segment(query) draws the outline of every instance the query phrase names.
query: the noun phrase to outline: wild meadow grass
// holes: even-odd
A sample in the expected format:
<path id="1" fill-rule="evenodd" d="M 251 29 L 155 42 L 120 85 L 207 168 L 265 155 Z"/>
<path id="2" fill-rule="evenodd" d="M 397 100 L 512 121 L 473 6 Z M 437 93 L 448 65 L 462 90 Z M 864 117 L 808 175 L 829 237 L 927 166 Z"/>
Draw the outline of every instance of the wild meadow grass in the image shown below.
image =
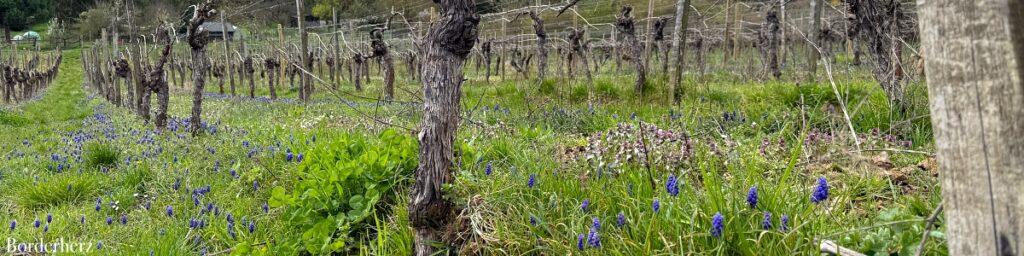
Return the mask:
<path id="1" fill-rule="evenodd" d="M 688 254 L 749 255 L 817 254 L 819 241 L 827 239 L 868 254 L 907 254 L 917 249 L 926 218 L 939 203 L 939 189 L 930 156 L 906 152 L 933 150 L 924 86 L 914 82 L 907 86 L 913 102 L 905 113 L 893 112 L 875 82 L 857 70 L 837 77 L 843 98 L 838 99 L 827 82 L 758 81 L 728 73 L 688 74 L 677 105 L 667 102 L 665 79 L 656 75 L 641 95 L 634 95 L 630 73 L 604 70 L 596 77 L 592 100 L 586 84 L 554 78 L 543 83 L 493 76 L 488 84 L 475 72 L 468 72 L 463 91 L 456 180 L 445 190 L 461 210 L 450 235 L 462 245 L 449 250 L 466 255 L 665 255 Z M 410 255 L 413 240 L 406 206 L 415 159 L 420 86 L 400 73 L 396 103 L 380 103 L 365 99 L 380 96 L 379 76 L 362 93 L 343 82 L 336 91 L 320 83 L 316 98 L 306 105 L 295 101 L 297 91 L 281 84 L 280 100 L 222 95 L 209 83 L 203 118 L 205 135 L 193 138 L 186 131 L 191 89 L 172 84 L 170 129 L 160 133 L 127 110 L 111 105 L 83 89 L 78 51 L 68 51 L 58 80 L 35 101 L 0 111 L 0 210 L 5 226 L 0 235 L 22 241 L 60 238 L 91 243 L 91 254 L 158 255 L 231 254 L 240 255 L 323 254 Z M 925 254 L 946 254 L 942 228 L 931 232 Z M 860 145 L 853 143 L 838 102 L 845 102 Z M 257 95 L 268 95 L 266 88 L 258 88 Z"/>

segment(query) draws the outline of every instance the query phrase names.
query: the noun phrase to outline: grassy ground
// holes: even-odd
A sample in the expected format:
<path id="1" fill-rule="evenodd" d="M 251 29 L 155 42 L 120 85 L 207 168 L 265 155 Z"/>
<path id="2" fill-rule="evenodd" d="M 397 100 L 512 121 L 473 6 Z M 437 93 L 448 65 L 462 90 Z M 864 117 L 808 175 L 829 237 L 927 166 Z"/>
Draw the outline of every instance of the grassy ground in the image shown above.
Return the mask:
<path id="1" fill-rule="evenodd" d="M 644 255 L 697 254 L 748 255 L 815 254 L 819 239 L 829 239 L 864 253 L 905 255 L 918 247 L 925 219 L 940 200 L 933 159 L 910 151 L 932 151 L 924 87 L 912 82 L 908 88 L 915 97 L 906 113 L 893 113 L 877 85 L 858 68 L 837 78 L 862 149 L 854 145 L 832 88 L 826 83 L 760 82 L 730 73 L 689 74 L 679 106 L 666 105 L 664 81 L 656 77 L 642 97 L 633 94 L 630 73 L 605 70 L 596 80 L 594 105 L 588 104 L 587 85 L 555 79 L 540 85 L 512 79 L 485 84 L 476 72 L 469 72 L 463 98 L 463 122 L 459 134 L 459 168 L 455 183 L 447 190 L 462 208 L 456 233 L 463 254 L 516 255 Z M 317 98 L 307 105 L 294 102 L 295 90 L 284 87 L 280 101 L 221 96 L 212 85 L 204 106 L 205 135 L 193 139 L 184 129 L 191 102 L 188 91 L 176 86 L 171 101 L 171 128 L 161 134 L 127 110 L 112 106 L 83 90 L 79 52 L 68 51 L 58 80 L 37 100 L 0 114 L 0 192 L 0 216 L 16 227 L 0 229 L 0 235 L 27 242 L 38 239 L 88 243 L 92 254 L 284 254 L 340 252 L 344 254 L 409 255 L 412 239 L 405 207 L 415 155 L 414 130 L 419 121 L 418 86 L 399 74 L 398 103 L 380 104 L 364 99 L 379 97 L 379 76 L 361 93 L 344 82 L 336 92 L 320 86 Z M 925 254 L 946 254 L 941 228 L 931 233 Z M 810 201 L 821 177 L 828 181 L 828 198 L 816 203 Z M 715 214 L 722 214 L 720 236 L 713 235 Z M 678 192 L 669 188 L 669 179 L 676 179 Z M 751 205 L 750 190 L 756 190 L 756 204 Z M 592 231 L 601 242 L 590 246 Z"/>

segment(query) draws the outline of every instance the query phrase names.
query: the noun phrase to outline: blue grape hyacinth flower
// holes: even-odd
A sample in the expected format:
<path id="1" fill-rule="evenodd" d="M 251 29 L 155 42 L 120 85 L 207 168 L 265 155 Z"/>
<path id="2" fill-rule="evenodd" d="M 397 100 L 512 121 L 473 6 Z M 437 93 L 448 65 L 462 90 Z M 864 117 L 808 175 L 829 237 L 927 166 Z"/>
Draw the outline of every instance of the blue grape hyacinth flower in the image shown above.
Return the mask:
<path id="1" fill-rule="evenodd" d="M 780 219 L 780 225 L 779 227 L 780 231 L 785 232 L 787 232 L 789 228 L 789 224 L 790 218 L 788 215 L 782 215 Z"/>
<path id="2" fill-rule="evenodd" d="M 619 212 L 617 218 L 617 223 L 616 223 L 618 227 L 624 227 L 626 224 L 626 218 L 623 212 Z"/>
<path id="3" fill-rule="evenodd" d="M 492 163 L 488 162 L 487 166 L 486 164 L 485 173 L 487 175 L 491 175 L 493 170 Z"/>
<path id="4" fill-rule="evenodd" d="M 595 229 L 591 229 L 587 239 L 590 246 L 590 247 L 595 248 L 600 248 L 601 246 L 600 238 L 597 230 Z"/>
<path id="5" fill-rule="evenodd" d="M 771 216 L 772 216 L 770 212 L 766 211 L 764 213 L 764 217 L 762 223 L 762 228 L 765 230 L 770 230 L 772 227 Z"/>
<path id="6" fill-rule="evenodd" d="M 823 177 L 819 177 L 817 181 L 817 186 L 815 187 L 810 199 L 812 203 L 819 203 L 824 201 L 828 199 L 829 195 L 829 188 L 827 180 Z"/>
<path id="7" fill-rule="evenodd" d="M 724 226 L 724 216 L 719 212 L 713 216 L 712 222 L 712 226 L 710 230 L 711 235 L 714 237 L 721 237 L 723 232 Z"/>
<path id="8" fill-rule="evenodd" d="M 668 177 L 666 184 L 666 189 L 668 193 L 672 196 L 678 196 L 679 192 L 678 180 L 676 176 L 673 174 Z"/>
<path id="9" fill-rule="evenodd" d="M 536 174 L 530 174 L 528 181 L 528 188 L 533 188 L 536 182 Z"/>
<path id="10" fill-rule="evenodd" d="M 585 248 L 585 235 L 583 234 L 578 234 L 577 239 L 577 249 L 580 250 L 584 250 Z"/>
<path id="11" fill-rule="evenodd" d="M 758 195 L 757 186 L 753 186 L 749 189 L 746 200 L 749 207 L 753 209 L 757 207 L 758 201 Z"/>
<path id="12" fill-rule="evenodd" d="M 652 203 L 652 208 L 655 213 L 659 212 L 660 208 L 660 203 L 659 199 L 655 198 Z"/>
<path id="13" fill-rule="evenodd" d="M 587 211 L 590 204 L 590 200 L 588 199 L 584 199 L 581 204 L 580 207 L 580 209 L 584 212 L 586 212 Z"/>

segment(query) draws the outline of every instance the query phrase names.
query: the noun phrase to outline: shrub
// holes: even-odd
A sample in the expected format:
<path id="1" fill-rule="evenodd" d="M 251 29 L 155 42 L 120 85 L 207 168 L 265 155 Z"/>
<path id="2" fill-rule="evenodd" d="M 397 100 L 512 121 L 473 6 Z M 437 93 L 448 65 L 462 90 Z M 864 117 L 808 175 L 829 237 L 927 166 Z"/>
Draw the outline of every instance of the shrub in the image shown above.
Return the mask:
<path id="1" fill-rule="evenodd" d="M 314 255 L 345 251 L 354 233 L 367 229 L 374 224 L 365 222 L 374 212 L 382 197 L 393 194 L 392 190 L 398 184 L 408 180 L 417 164 L 416 158 L 417 146 L 415 139 L 392 130 L 384 131 L 375 141 L 356 135 L 346 135 L 319 145 L 314 145 L 298 168 L 300 180 L 290 192 L 282 187 L 274 188 L 270 201 L 271 207 L 285 207 L 284 217 L 288 229 L 302 232 L 301 236 L 290 236 L 284 241 L 282 250 L 289 248 L 298 248 Z"/>

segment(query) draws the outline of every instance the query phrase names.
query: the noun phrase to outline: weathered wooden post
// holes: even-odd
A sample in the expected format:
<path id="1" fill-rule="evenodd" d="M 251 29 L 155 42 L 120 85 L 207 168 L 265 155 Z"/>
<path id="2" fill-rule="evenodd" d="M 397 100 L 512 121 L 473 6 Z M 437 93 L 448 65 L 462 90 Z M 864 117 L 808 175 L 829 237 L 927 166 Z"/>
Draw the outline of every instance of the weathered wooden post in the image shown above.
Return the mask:
<path id="1" fill-rule="evenodd" d="M 948 244 L 950 255 L 1024 255 L 1024 151 L 1024 2 L 1015 0 L 918 0 L 922 44 L 924 48 L 930 110 L 935 137 L 940 174 Z"/>

